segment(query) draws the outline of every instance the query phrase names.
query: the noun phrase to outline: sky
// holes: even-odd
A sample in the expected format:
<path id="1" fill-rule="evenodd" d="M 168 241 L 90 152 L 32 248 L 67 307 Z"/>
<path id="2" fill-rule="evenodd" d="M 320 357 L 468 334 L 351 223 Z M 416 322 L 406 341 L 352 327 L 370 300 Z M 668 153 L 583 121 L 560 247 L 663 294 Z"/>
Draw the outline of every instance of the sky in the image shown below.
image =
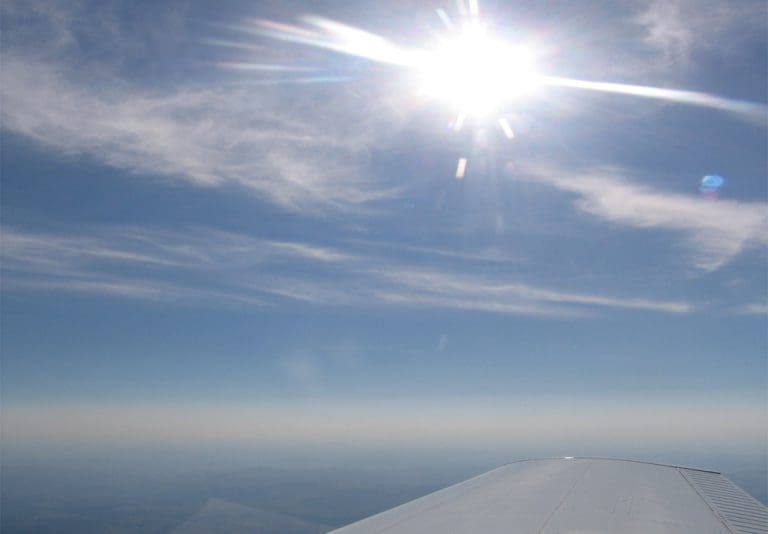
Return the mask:
<path id="1" fill-rule="evenodd" d="M 463 20 L 455 2 L 362 2 L 5 1 L 2 6 L 2 394 L 5 457 L 63 449 L 230 447 L 295 451 L 296 457 L 345 450 L 419 451 L 492 450 L 504 455 L 610 454 L 638 457 L 708 453 L 764 454 L 766 443 L 767 86 L 765 4 L 759 1 L 673 0 L 642 2 L 480 2 L 481 21 L 498 40 L 530 50 L 537 73 L 570 83 L 542 83 L 500 103 L 492 116 L 462 115 L 450 102 L 425 94 L 409 51 L 427 50 L 450 33 L 442 14 L 456 27 Z M 627 95 L 629 85 L 688 92 Z M 458 160 L 466 159 L 465 176 L 456 178 Z M 582 87 L 572 81 L 625 85 Z"/>

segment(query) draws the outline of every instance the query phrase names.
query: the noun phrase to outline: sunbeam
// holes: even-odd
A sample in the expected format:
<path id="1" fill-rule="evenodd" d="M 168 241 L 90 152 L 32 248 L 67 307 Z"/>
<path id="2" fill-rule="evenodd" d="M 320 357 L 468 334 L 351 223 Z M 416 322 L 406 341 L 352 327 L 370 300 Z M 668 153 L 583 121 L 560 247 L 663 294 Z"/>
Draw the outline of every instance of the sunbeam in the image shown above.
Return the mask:
<path id="1" fill-rule="evenodd" d="M 449 107 L 456 117 L 450 128 L 459 132 L 469 120 L 480 127 L 496 122 L 505 138 L 510 141 L 517 137 L 505 115 L 543 85 L 659 100 L 672 103 L 724 111 L 764 123 L 768 117 L 768 108 L 765 104 L 728 98 L 702 92 L 568 78 L 541 72 L 535 62 L 540 53 L 529 42 L 509 42 L 489 32 L 480 17 L 480 9 L 477 0 L 457 2 L 458 15 L 453 19 L 444 9 L 439 8 L 434 11 L 442 23 L 443 31 L 437 39 L 418 47 L 401 46 L 382 36 L 329 19 L 315 16 L 302 17 L 303 26 L 260 19 L 253 19 L 250 25 L 234 27 L 239 31 L 267 38 L 326 50 L 396 67 L 411 74 L 418 84 L 413 94 Z M 320 66 L 295 66 L 254 61 L 221 62 L 220 67 L 233 70 L 285 74 L 281 79 L 262 80 L 256 83 L 278 84 L 336 82 L 354 79 L 338 67 L 330 72 Z M 456 178 L 464 178 L 467 160 L 462 159 L 457 166 Z M 209 42 L 220 46 L 237 47 L 232 41 L 217 40 Z M 292 77 L 289 73 L 313 73 L 301 78 Z"/>
<path id="2" fill-rule="evenodd" d="M 745 115 L 757 119 L 765 119 L 768 108 L 765 104 L 727 98 L 702 92 L 669 89 L 656 87 L 604 82 L 597 82 L 549 76 L 541 76 L 541 82 L 548 85 L 635 96 L 644 98 L 657 99 L 675 103 L 721 110 Z"/>

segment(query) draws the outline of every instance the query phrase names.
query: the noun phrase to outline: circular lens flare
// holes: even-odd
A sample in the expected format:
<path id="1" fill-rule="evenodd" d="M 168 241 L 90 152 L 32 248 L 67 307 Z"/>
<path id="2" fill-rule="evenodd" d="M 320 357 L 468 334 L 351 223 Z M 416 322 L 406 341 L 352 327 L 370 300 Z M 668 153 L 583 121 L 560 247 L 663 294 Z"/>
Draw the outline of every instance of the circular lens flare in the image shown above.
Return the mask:
<path id="1" fill-rule="evenodd" d="M 537 77 L 532 69 L 532 53 L 525 47 L 513 47 L 492 38 L 479 25 L 471 25 L 453 38 L 445 41 L 431 53 L 425 55 L 419 69 L 421 74 L 424 91 L 428 96 L 445 101 L 456 107 L 458 112 L 482 117 L 497 111 L 505 103 L 531 90 L 537 83 Z"/>
<path id="2" fill-rule="evenodd" d="M 725 183 L 725 179 L 718 175 L 707 175 L 702 178 L 701 183 L 701 188 L 709 190 L 717 190 L 721 188 Z"/>

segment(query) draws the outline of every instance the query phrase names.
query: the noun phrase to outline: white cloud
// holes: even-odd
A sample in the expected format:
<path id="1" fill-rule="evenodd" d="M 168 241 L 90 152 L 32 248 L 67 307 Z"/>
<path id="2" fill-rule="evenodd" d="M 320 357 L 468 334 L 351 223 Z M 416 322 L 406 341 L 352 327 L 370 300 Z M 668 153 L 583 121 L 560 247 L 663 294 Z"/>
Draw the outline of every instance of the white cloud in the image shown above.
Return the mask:
<path id="1" fill-rule="evenodd" d="M 398 194 L 394 187 L 377 183 L 363 172 L 371 147 L 381 147 L 397 117 L 378 108 L 387 107 L 386 87 L 366 102 L 351 102 L 347 86 L 264 84 L 243 79 L 228 82 L 208 59 L 187 57 L 191 50 L 198 51 L 205 37 L 189 27 L 195 21 L 181 17 L 179 6 L 148 5 L 139 10 L 110 2 L 7 1 L 3 3 L 2 128 L 63 154 L 90 156 L 96 162 L 148 177 L 187 183 L 203 187 L 230 185 L 245 188 L 263 199 L 290 210 L 310 211 L 362 209 L 361 205 Z M 177 68 L 197 68 L 208 63 L 210 72 L 180 81 L 172 73 L 165 79 L 156 75 Z M 133 17 L 143 18 L 144 24 L 132 24 Z"/>
<path id="2" fill-rule="evenodd" d="M 544 288 L 522 283 L 511 283 L 504 280 L 479 278 L 474 276 L 464 276 L 449 273 L 407 270 L 392 270 L 383 274 L 408 290 L 398 295 L 387 295 L 388 299 L 404 302 L 412 301 L 416 303 L 438 299 L 445 304 L 449 304 L 448 297 L 456 304 L 464 302 L 466 307 L 471 306 L 481 309 L 485 307 L 513 310 L 517 307 L 523 313 L 561 313 L 567 316 L 575 311 L 571 308 L 556 308 L 561 305 L 575 305 L 591 307 L 604 307 L 618 309 L 635 309 L 661 311 L 671 313 L 684 313 L 692 310 L 692 306 L 684 302 L 665 301 L 631 298 L 618 298 L 600 295 L 565 292 Z"/>
<path id="3" fill-rule="evenodd" d="M 385 146 L 402 119 L 403 101 L 398 107 L 390 105 L 389 89 L 379 79 L 365 100 L 352 98 L 349 91 L 315 87 L 261 86 L 254 84 L 202 84 L 154 87 L 141 80 L 130 80 L 119 74 L 120 54 L 142 42 L 144 35 L 128 35 L 110 9 L 95 9 L 77 1 L 64 7 L 54 2 L 4 2 L 4 17 L 19 24 L 9 23 L 3 51 L 2 128 L 66 154 L 86 154 L 98 162 L 131 172 L 208 187 L 233 185 L 247 188 L 260 197 L 290 210 L 349 209 L 397 195 L 400 190 L 380 183 L 363 173 L 371 148 Z M 719 46 L 749 32 L 733 30 L 741 23 L 752 29 L 765 11 L 759 2 L 734 5 L 717 0 L 654 2 L 638 17 L 649 44 L 667 54 L 688 55 L 693 46 Z M 99 63 L 83 54 L 78 40 L 84 31 L 90 40 L 102 40 L 111 60 Z M 43 27 L 29 26 L 47 38 L 30 39 L 25 24 L 30 17 L 43 20 Z M 168 29 L 161 24 L 149 25 L 141 31 L 159 33 Z M 149 61 L 157 50 L 141 49 L 139 60 Z M 174 31 L 180 31 L 172 17 L 162 21 Z M 627 32 L 608 25 L 615 34 L 624 36 Z M 630 64 L 630 60 L 610 63 Z"/>
<path id="4" fill-rule="evenodd" d="M 646 8 L 636 19 L 645 28 L 645 42 L 660 54 L 666 65 L 677 68 L 688 65 L 699 51 L 716 50 L 720 53 L 729 53 L 746 39 L 764 34 L 764 25 L 768 12 L 764 2 L 717 0 L 656 0 L 647 4 Z"/>
<path id="5" fill-rule="evenodd" d="M 3 128 L 67 154 L 86 154 L 105 164 L 137 173 L 186 181 L 198 186 L 234 184 L 246 187 L 265 199 L 291 209 L 347 208 L 394 194 L 393 190 L 378 187 L 360 172 L 377 128 L 374 116 L 353 106 L 342 106 L 331 100 L 319 101 L 313 111 L 292 109 L 273 89 L 229 86 L 150 92 L 121 85 L 101 89 L 73 80 L 78 76 L 66 66 L 21 56 L 9 49 L 3 57 L 2 116 Z"/>
<path id="6" fill-rule="evenodd" d="M 739 314 L 768 316 L 768 303 L 753 303 L 742 306 L 736 309 L 735 312 Z"/>
<path id="7" fill-rule="evenodd" d="M 583 317 L 591 315 L 600 308 L 619 310 L 641 310 L 668 313 L 690 313 L 696 308 L 693 304 L 683 301 L 608 296 L 590 293 L 571 293 L 513 281 L 514 277 L 484 277 L 464 274 L 446 267 L 430 270 L 414 267 L 407 267 L 382 260 L 375 262 L 359 261 L 346 267 L 335 279 L 309 278 L 294 279 L 283 276 L 270 277 L 249 285 L 251 289 L 294 300 L 321 305 L 337 305 L 359 307 L 383 306 L 392 307 L 475 311 L 504 314 L 549 317 Z"/>
<path id="8" fill-rule="evenodd" d="M 41 49 L 60 51 L 78 47 L 77 39 L 72 30 L 74 23 L 84 15 L 83 10 L 84 6 L 80 0 L 71 0 L 65 4 L 60 2 L 53 2 L 46 0 L 5 0 L 0 7 L 0 13 L 6 22 L 3 29 L 5 39 L 17 37 L 24 39 L 32 36 Z M 16 20 L 24 21 L 19 26 L 10 23 Z M 34 25 L 34 30 L 29 27 Z"/>
<path id="9" fill-rule="evenodd" d="M 275 265 L 306 260 L 321 263 L 331 263 L 347 257 L 333 249 L 299 243 L 263 240 L 242 235 L 193 228 L 187 233 L 144 230 L 133 227 L 112 229 L 88 236 L 74 236 L 27 233 L 3 226 L 1 242 L 4 290 L 58 291 L 160 301 L 194 300 L 227 304 L 264 305 L 263 295 L 242 291 L 245 285 L 244 277 L 268 263 Z M 189 275 L 201 277 L 193 279 Z"/>
<path id="10" fill-rule="evenodd" d="M 744 250 L 765 245 L 768 241 L 768 204 L 759 202 L 741 202 L 733 200 L 723 200 L 711 201 L 693 196 L 655 189 L 630 183 L 624 178 L 626 171 L 598 169 L 588 172 L 576 173 L 559 169 L 548 168 L 528 171 L 528 177 L 578 195 L 576 206 L 580 211 L 611 222 L 637 228 L 674 231 L 682 233 L 694 254 L 696 268 L 709 272 L 720 268 Z"/>
<path id="11" fill-rule="evenodd" d="M 265 306 L 270 304 L 259 298 L 242 294 L 236 291 L 219 291 L 203 288 L 197 288 L 178 284 L 155 281 L 123 278 L 108 275 L 90 274 L 83 274 L 84 278 L 71 277 L 46 279 L 21 279 L 12 277 L 4 279 L 2 285 L 4 290 L 19 291 L 51 291 L 162 302 L 213 302 L 220 307 L 230 307 L 234 305 Z"/>
<path id="12" fill-rule="evenodd" d="M 343 253 L 335 250 L 300 243 L 288 242 L 271 242 L 270 245 L 275 251 L 283 250 L 291 255 L 308 259 L 324 262 L 337 262 L 352 259 L 349 255 Z"/>
<path id="13" fill-rule="evenodd" d="M 198 268 L 225 262 L 229 265 L 248 265 L 283 258 L 304 259 L 330 263 L 348 260 L 349 256 L 336 249 L 303 243 L 267 240 L 245 235 L 198 228 L 193 228 L 185 232 L 177 231 L 164 231 L 135 227 L 108 228 L 88 236 L 78 236 L 29 233 L 6 226 L 2 227 L 2 248 L 5 268 L 30 272 L 55 273 L 72 266 L 96 262 L 118 262 L 176 268 Z"/>
<path id="14" fill-rule="evenodd" d="M 585 316 L 584 310 L 554 306 L 545 303 L 518 299 L 488 298 L 466 291 L 464 295 L 460 296 L 448 294 L 444 295 L 437 292 L 414 292 L 401 288 L 375 291 L 374 297 L 382 302 L 396 306 L 432 309 L 448 309 L 487 312 L 493 313 L 517 315 L 561 317 L 568 317 Z"/>
<path id="15" fill-rule="evenodd" d="M 695 307 L 684 301 L 661 300 L 564 291 L 522 282 L 509 275 L 495 276 L 468 275 L 443 262 L 438 267 L 405 266 L 385 257 L 365 256 L 331 247 L 292 242 L 264 240 L 248 236 L 196 228 L 187 233 L 153 231 L 131 227 L 104 230 L 101 234 L 79 237 L 24 233 L 13 229 L 4 229 L 2 244 L 5 290 L 65 291 L 156 300 L 202 299 L 245 304 L 274 302 L 287 299 L 321 305 L 366 307 L 377 306 L 467 310 L 542 316 L 585 316 L 600 308 L 655 311 L 666 313 L 687 313 Z"/>

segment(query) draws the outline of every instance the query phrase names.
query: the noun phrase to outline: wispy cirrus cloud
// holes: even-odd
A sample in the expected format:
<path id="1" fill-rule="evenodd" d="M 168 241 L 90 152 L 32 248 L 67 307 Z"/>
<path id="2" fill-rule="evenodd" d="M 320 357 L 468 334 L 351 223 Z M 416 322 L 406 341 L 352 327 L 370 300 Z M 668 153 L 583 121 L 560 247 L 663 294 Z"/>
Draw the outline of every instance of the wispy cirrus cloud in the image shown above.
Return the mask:
<path id="1" fill-rule="evenodd" d="M 599 295 L 557 291 L 521 283 L 508 283 L 467 276 L 436 272 L 402 271 L 394 270 L 383 274 L 401 284 L 409 292 L 399 295 L 390 295 L 389 299 L 405 301 L 412 295 L 426 299 L 445 299 L 450 296 L 457 302 L 468 301 L 481 308 L 484 301 L 490 306 L 513 306 L 517 303 L 549 303 L 553 305 L 572 305 L 626 309 L 652 310 L 673 313 L 683 313 L 691 311 L 693 307 L 685 302 L 666 301 L 632 298 L 617 298 Z"/>
<path id="2" fill-rule="evenodd" d="M 393 195 L 395 190 L 377 186 L 360 171 L 377 130 L 376 115 L 325 101 L 314 109 L 298 111 L 273 90 L 241 86 L 230 86 L 153 91 L 127 88 L 97 88 L 77 82 L 67 66 L 20 55 L 9 49 L 3 59 L 2 116 L 3 128 L 63 153 L 88 155 L 101 163 L 132 172 L 209 187 L 232 184 L 245 187 L 264 199 L 290 209 L 348 208 Z M 339 124 L 347 125 L 340 132 Z"/>
<path id="3" fill-rule="evenodd" d="M 669 313 L 687 313 L 696 307 L 685 301 L 606 295 L 588 291 L 580 292 L 564 291 L 515 279 L 514 275 L 476 275 L 443 260 L 445 256 L 437 251 L 431 263 L 428 257 L 418 265 L 405 265 L 389 257 L 372 254 L 369 243 L 360 251 L 296 242 L 278 241 L 198 228 L 188 232 L 166 232 L 129 227 L 105 230 L 98 234 L 83 237 L 28 233 L 6 228 L 3 232 L 2 249 L 5 290 L 28 291 L 59 291 L 153 300 L 203 300 L 230 303 L 278 305 L 286 301 L 303 302 L 317 305 L 471 310 L 507 314 L 543 316 L 571 316 L 588 315 L 600 309 L 642 310 Z M 493 260 L 475 259 L 475 263 L 483 264 Z"/>
<path id="4" fill-rule="evenodd" d="M 751 315 L 768 316 L 768 304 L 764 302 L 757 302 L 755 303 L 750 303 L 735 309 L 734 311 L 738 314 Z"/>
<path id="5" fill-rule="evenodd" d="M 261 85 L 257 83 L 215 83 L 214 76 L 168 85 L 128 79 L 108 62 L 89 62 L 82 50 L 83 17 L 100 29 L 85 32 L 90 40 L 106 36 L 116 55 L 123 49 L 111 43 L 125 41 L 123 48 L 130 49 L 142 41 L 141 35 L 128 38 L 113 15 L 88 15 L 93 6 L 81 1 L 65 6 L 51 2 L 22 2 L 11 0 L 3 5 L 5 19 L 27 22 L 32 18 L 43 20 L 40 34 L 50 37 L 31 40 L 24 24 L 6 24 L 4 45 L 2 99 L 2 128 L 65 154 L 86 154 L 98 162 L 138 174 L 183 182 L 202 187 L 232 185 L 247 188 L 263 199 L 291 210 L 349 209 L 398 195 L 400 189 L 377 181 L 365 172 L 371 149 L 384 146 L 400 122 L 398 108 L 387 104 L 390 90 L 379 78 L 365 100 L 352 98 L 350 91 L 321 89 L 317 86 Z M 711 36 L 744 35 L 737 22 L 753 28 L 764 10 L 759 6 L 741 4 L 737 9 L 718 0 L 707 0 L 705 4 L 684 0 L 651 3 L 637 18 L 649 45 L 670 54 L 689 55 L 692 48 L 713 41 L 728 42 Z M 343 35 L 351 29 L 315 17 L 314 23 Z M 577 81 L 570 87 L 600 86 L 602 91 L 612 84 Z M 662 90 L 645 88 L 632 94 L 658 97 Z M 142 31 L 161 33 L 165 28 L 148 24 Z M 178 19 L 168 27 L 182 33 Z M 143 50 L 143 61 L 158 50 Z M 620 27 L 634 28 L 638 25 L 625 21 Z M 728 107 L 730 101 L 722 99 L 720 107 Z M 626 34 L 610 25 L 612 33 Z"/>
<path id="6" fill-rule="evenodd" d="M 350 103 L 350 92 L 340 84 L 259 84 L 259 80 L 223 76 L 210 59 L 184 57 L 185 67 L 198 73 L 168 80 L 155 75 L 169 70 L 163 61 L 179 61 L 165 56 L 174 50 L 182 54 L 205 51 L 195 20 L 181 18 L 174 7 L 151 7 L 134 15 L 154 19 L 136 26 L 129 23 L 132 9 L 120 10 L 115 4 L 80 1 L 65 4 L 45 1 L 23 2 L 12 0 L 3 4 L 3 39 L 2 128 L 58 153 L 89 156 L 95 162 L 146 177 L 205 187 L 235 186 L 246 189 L 263 200 L 293 211 L 351 210 L 398 193 L 395 187 L 378 183 L 364 169 L 372 148 L 385 142 L 396 121 L 394 116 L 377 108 L 387 106 L 387 97 Z M 148 73 L 139 73 L 125 66 L 137 63 L 147 66 Z M 89 53 L 93 40 L 102 44 L 98 54 Z"/>
<path id="7" fill-rule="evenodd" d="M 49 280 L 37 279 L 33 280 L 14 278 L 4 280 L 2 285 L 5 290 L 18 291 L 47 291 L 121 298 L 168 303 L 197 302 L 214 303 L 214 307 L 249 306 L 266 306 L 271 304 L 266 300 L 232 291 L 201 288 L 166 282 L 124 278 L 117 276 L 94 274 L 82 274 L 83 278 L 54 278 Z"/>
<path id="8" fill-rule="evenodd" d="M 231 265 L 256 264 L 270 259 L 274 261 L 284 258 L 295 258 L 325 262 L 341 261 L 348 259 L 347 255 L 334 249 L 302 243 L 259 239 L 245 235 L 202 229 L 192 230 L 188 232 L 150 230 L 138 227 L 121 227 L 86 236 L 56 235 L 21 232 L 9 227 L 2 227 L 2 247 L 4 259 L 4 268 L 46 273 L 97 262 L 107 263 L 116 262 L 172 267 L 197 266 L 202 268 L 225 261 Z"/>
<path id="9" fill-rule="evenodd" d="M 128 227 L 87 236 L 36 234 L 3 227 L 1 245 L 4 289 L 15 291 L 58 291 L 155 301 L 204 301 L 224 304 L 265 305 L 264 294 L 243 293 L 240 277 L 233 283 L 223 274 L 244 275 L 267 263 L 274 266 L 297 261 L 310 261 L 321 264 L 347 259 L 345 255 L 331 249 L 300 243 L 264 240 L 224 232 L 193 230 L 188 233 L 155 231 Z M 176 277 L 173 273 L 185 273 L 189 276 Z"/>
<path id="10" fill-rule="evenodd" d="M 525 174 L 530 178 L 578 196 L 574 204 L 579 211 L 613 223 L 641 229 L 655 229 L 677 232 L 683 235 L 688 248 L 692 251 L 696 268 L 706 272 L 716 271 L 743 251 L 752 248 L 763 246 L 768 242 L 768 205 L 763 202 L 745 202 L 730 200 L 709 201 L 696 197 L 634 184 L 626 179 L 627 171 L 620 169 L 597 169 L 581 172 L 548 167 L 541 169 L 531 169 Z"/>
<path id="11" fill-rule="evenodd" d="M 764 22 L 768 12 L 763 2 L 735 2 L 724 0 L 656 0 L 647 4 L 636 20 L 645 30 L 645 42 L 662 57 L 666 66 L 688 66 L 698 52 L 716 49 L 721 53 L 728 53 L 734 49 L 734 45 L 749 37 L 764 34 Z"/>

